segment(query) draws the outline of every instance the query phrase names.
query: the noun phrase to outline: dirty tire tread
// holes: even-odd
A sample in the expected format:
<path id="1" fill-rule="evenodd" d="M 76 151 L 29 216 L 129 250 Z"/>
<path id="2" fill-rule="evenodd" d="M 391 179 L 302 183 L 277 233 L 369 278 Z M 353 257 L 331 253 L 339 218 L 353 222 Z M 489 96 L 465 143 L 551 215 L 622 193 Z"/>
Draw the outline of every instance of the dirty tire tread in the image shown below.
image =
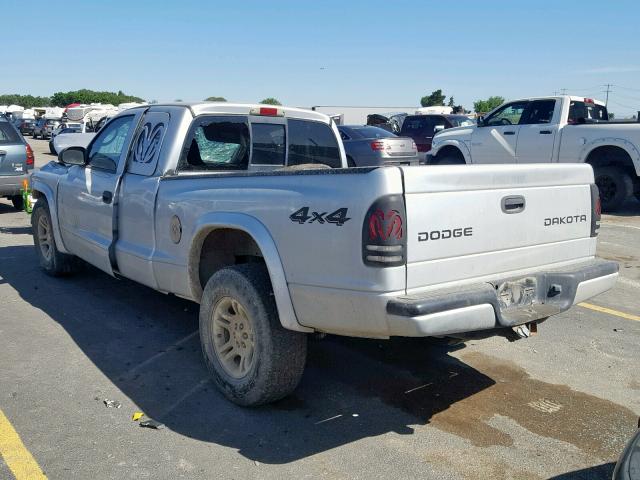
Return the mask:
<path id="1" fill-rule="evenodd" d="M 611 212 L 619 209 L 632 194 L 634 189 L 633 181 L 631 177 L 624 169 L 614 166 L 608 166 L 604 167 L 596 167 L 594 170 L 596 184 L 598 184 L 598 177 L 606 176 L 614 180 L 617 190 L 615 195 L 610 201 L 605 201 L 602 197 L 602 191 L 601 193 L 602 211 Z"/>
<path id="2" fill-rule="evenodd" d="M 200 306 L 200 338 L 204 358 L 215 384 L 228 399 L 241 406 L 256 406 L 270 403 L 285 397 L 294 391 L 300 380 L 305 366 L 307 351 L 307 334 L 285 329 L 280 323 L 267 269 L 263 264 L 250 263 L 223 268 L 215 273 L 206 284 Z M 251 318 L 256 338 L 256 347 L 254 363 L 250 371 L 244 378 L 236 379 L 230 377 L 219 363 L 213 346 L 211 331 L 213 327 L 212 314 L 218 301 L 225 296 L 235 298 L 240 302 Z"/>
<path id="3" fill-rule="evenodd" d="M 41 268 L 49 275 L 54 277 L 67 276 L 77 272 L 81 266 L 79 259 L 77 257 L 60 252 L 55 244 L 55 236 L 53 239 L 53 252 L 50 260 L 48 262 L 42 255 L 40 249 L 37 232 L 37 225 L 39 217 L 42 215 L 48 216 L 50 227 L 52 223 L 47 202 L 43 199 L 39 199 L 34 206 L 31 217 L 32 230 L 36 252 Z"/>

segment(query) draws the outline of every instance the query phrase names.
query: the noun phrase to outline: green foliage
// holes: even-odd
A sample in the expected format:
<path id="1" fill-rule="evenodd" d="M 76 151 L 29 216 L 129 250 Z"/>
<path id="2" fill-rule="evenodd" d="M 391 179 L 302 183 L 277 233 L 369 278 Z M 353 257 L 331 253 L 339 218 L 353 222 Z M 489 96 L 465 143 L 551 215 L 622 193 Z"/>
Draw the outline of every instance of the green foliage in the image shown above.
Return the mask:
<path id="1" fill-rule="evenodd" d="M 615 114 L 610 112 L 608 114 L 608 119 L 610 120 L 614 120 L 615 118 Z"/>
<path id="2" fill-rule="evenodd" d="M 136 102 L 145 102 L 142 98 L 125 94 L 121 90 L 116 93 L 104 91 L 95 91 L 86 89 L 82 89 L 77 91 L 61 92 L 54 93 L 51 98 L 51 104 L 54 106 L 63 107 L 72 103 L 84 103 L 82 104 L 97 103 L 110 104 L 117 105 L 121 103 Z"/>
<path id="3" fill-rule="evenodd" d="M 422 107 L 437 106 L 444 106 L 444 102 L 447 96 L 443 94 L 441 89 L 437 90 L 433 91 L 430 95 L 422 97 L 420 102 Z"/>
<path id="4" fill-rule="evenodd" d="M 474 111 L 477 113 L 484 114 L 489 112 L 495 108 L 499 106 L 505 102 L 504 98 L 500 96 L 492 96 L 485 100 L 479 100 L 474 103 Z"/>
<path id="5" fill-rule="evenodd" d="M 46 107 L 51 105 L 51 99 L 48 97 L 44 97 L 28 95 L 12 94 L 7 94 L 3 95 L 0 95 L 0 105 L 17 105 L 21 106 L 25 108 L 42 107 Z"/>
<path id="6" fill-rule="evenodd" d="M 275 105 L 282 105 L 278 100 L 272 97 L 270 97 L 263 99 L 260 103 L 260 104 Z"/>
<path id="7" fill-rule="evenodd" d="M 450 96 L 449 101 L 447 105 L 448 106 L 453 108 L 455 107 L 455 103 L 454 98 L 453 96 Z"/>
<path id="8" fill-rule="evenodd" d="M 226 98 L 223 97 L 213 96 L 205 99 L 205 101 L 220 102 L 227 102 Z"/>

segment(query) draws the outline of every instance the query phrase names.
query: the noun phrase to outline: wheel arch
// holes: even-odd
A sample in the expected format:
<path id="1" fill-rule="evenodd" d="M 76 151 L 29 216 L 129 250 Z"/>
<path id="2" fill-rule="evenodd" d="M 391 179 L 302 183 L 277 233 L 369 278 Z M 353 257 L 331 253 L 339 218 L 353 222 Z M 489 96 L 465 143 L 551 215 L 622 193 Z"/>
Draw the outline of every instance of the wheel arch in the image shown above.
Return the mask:
<path id="1" fill-rule="evenodd" d="M 444 153 L 451 152 L 455 150 L 464 160 L 466 164 L 471 164 L 471 156 L 467 145 L 463 142 L 456 140 L 450 139 L 452 140 L 444 140 L 443 142 L 439 143 L 437 149 L 432 149 L 431 154 L 435 157 Z"/>
<path id="2" fill-rule="evenodd" d="M 45 200 L 49 206 L 49 210 L 56 246 L 61 253 L 70 253 L 66 248 L 62 239 L 57 212 L 56 196 L 50 186 L 32 177 L 31 185 L 32 195 L 37 201 Z"/>
<path id="3" fill-rule="evenodd" d="M 289 291 L 283 266 L 275 242 L 267 229 L 259 220 L 246 214 L 217 212 L 203 216 L 197 223 L 194 229 L 194 234 L 191 240 L 188 259 L 188 270 L 189 284 L 193 298 L 199 301 L 202 296 L 204 285 L 210 276 L 219 268 L 233 264 L 242 263 L 237 261 L 231 262 L 230 257 L 236 257 L 236 253 L 257 254 L 263 259 L 268 271 L 281 324 L 284 328 L 302 332 L 312 332 L 313 330 L 299 324 L 296 317 Z M 209 250 L 216 239 L 224 239 L 227 234 L 233 235 L 233 238 L 227 238 L 227 244 L 233 242 L 239 249 L 230 251 L 225 244 L 220 252 Z M 203 266 L 203 260 L 210 263 Z"/>
<path id="4" fill-rule="evenodd" d="M 640 151 L 630 142 L 624 139 L 610 138 L 605 139 L 599 139 L 585 145 L 581 152 L 580 160 L 593 166 L 621 166 L 628 169 L 636 175 L 640 175 Z"/>

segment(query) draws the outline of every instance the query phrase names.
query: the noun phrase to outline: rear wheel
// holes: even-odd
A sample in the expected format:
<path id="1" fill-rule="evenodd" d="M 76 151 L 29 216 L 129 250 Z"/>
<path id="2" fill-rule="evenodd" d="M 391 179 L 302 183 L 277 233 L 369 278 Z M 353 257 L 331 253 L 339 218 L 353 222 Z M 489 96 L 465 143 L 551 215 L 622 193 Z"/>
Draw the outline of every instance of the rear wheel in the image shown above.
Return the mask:
<path id="1" fill-rule="evenodd" d="M 268 273 L 263 264 L 244 264 L 224 268 L 216 272 L 208 281 L 203 294 L 200 309 L 200 340 L 205 361 L 216 385 L 229 400 L 241 406 L 254 406 L 276 401 L 288 395 L 296 388 L 302 375 L 306 360 L 307 338 L 305 334 L 284 329 L 279 320 Z"/>
<path id="2" fill-rule="evenodd" d="M 620 208 L 627 198 L 633 194 L 633 181 L 628 173 L 620 167 L 610 166 L 606 167 L 595 167 L 595 181 L 598 187 L 602 206 L 602 210 L 610 212 Z"/>
<path id="3" fill-rule="evenodd" d="M 78 269 L 80 264 L 78 258 L 61 252 L 57 249 L 48 205 L 44 199 L 41 199 L 36 202 L 31 216 L 33 236 L 37 254 L 40 265 L 47 274 L 53 276 L 58 276 L 67 275 L 73 273 Z"/>
<path id="4" fill-rule="evenodd" d="M 21 211 L 24 209 L 24 201 L 22 196 L 20 195 L 15 195 L 11 197 L 11 201 L 13 205 L 16 210 Z"/>
<path id="5" fill-rule="evenodd" d="M 458 165 L 465 164 L 464 160 L 461 160 L 460 158 L 452 156 L 445 156 L 441 158 L 436 158 L 435 162 L 432 163 L 435 165 Z"/>

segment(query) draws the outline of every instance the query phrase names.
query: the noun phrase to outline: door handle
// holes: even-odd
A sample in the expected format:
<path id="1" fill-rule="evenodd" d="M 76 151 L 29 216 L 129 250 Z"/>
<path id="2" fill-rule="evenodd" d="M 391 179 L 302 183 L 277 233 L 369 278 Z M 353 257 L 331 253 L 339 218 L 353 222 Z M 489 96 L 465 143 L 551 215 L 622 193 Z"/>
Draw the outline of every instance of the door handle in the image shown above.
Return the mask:
<path id="1" fill-rule="evenodd" d="M 548 130 L 541 130 L 539 133 L 542 135 L 548 135 L 552 134 L 552 131 Z"/>
<path id="2" fill-rule="evenodd" d="M 507 196 L 502 198 L 501 203 L 501 207 L 503 212 L 509 214 L 517 213 L 522 212 L 525 208 L 526 203 L 524 197 L 520 195 L 514 196 Z"/>
<path id="3" fill-rule="evenodd" d="M 113 198 L 113 193 L 108 191 L 104 191 L 102 195 L 102 199 L 105 204 L 109 204 L 112 202 Z"/>
<path id="4" fill-rule="evenodd" d="M 515 135 L 515 131 L 506 131 L 505 130 L 504 135 Z"/>

